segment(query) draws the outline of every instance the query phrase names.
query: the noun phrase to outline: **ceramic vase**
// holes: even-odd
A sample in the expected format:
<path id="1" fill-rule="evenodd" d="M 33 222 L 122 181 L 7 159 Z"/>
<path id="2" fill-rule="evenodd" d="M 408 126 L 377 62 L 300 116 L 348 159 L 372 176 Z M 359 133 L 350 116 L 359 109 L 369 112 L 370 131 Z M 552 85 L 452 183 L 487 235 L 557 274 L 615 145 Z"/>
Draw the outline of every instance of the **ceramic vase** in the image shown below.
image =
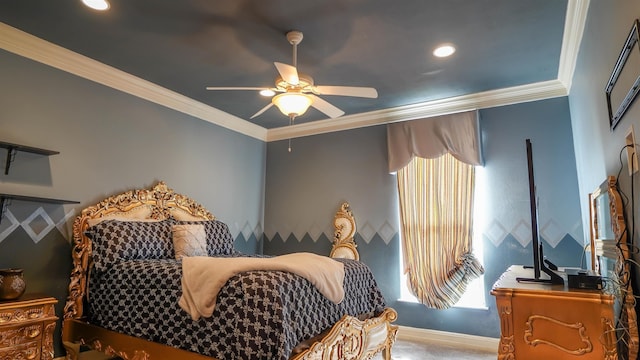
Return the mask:
<path id="1" fill-rule="evenodd" d="M 23 276 L 23 269 L 17 269 L 14 268 L 10 269 L 0 269 L 0 300 L 10 300 L 19 298 L 25 291 L 26 285 Z"/>

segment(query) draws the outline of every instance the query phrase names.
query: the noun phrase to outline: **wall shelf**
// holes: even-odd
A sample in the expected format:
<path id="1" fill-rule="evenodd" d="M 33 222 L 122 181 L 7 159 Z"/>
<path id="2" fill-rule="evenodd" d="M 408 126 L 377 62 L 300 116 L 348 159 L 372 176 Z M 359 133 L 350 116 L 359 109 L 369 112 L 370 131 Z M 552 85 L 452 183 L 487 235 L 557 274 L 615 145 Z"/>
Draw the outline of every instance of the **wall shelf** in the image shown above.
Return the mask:
<path id="1" fill-rule="evenodd" d="M 15 154 L 19 151 L 48 156 L 59 154 L 59 152 L 57 151 L 50 150 L 11 143 L 5 142 L 0 141 L 0 148 L 4 148 L 7 149 L 7 155 L 5 167 L 5 175 L 8 175 L 11 164 L 15 158 Z"/>
<path id="2" fill-rule="evenodd" d="M 0 223 L 1 223 L 6 208 L 11 200 L 25 201 L 32 202 L 46 203 L 57 204 L 79 204 L 79 201 L 68 200 L 48 198 L 20 195 L 12 194 L 0 193 Z"/>

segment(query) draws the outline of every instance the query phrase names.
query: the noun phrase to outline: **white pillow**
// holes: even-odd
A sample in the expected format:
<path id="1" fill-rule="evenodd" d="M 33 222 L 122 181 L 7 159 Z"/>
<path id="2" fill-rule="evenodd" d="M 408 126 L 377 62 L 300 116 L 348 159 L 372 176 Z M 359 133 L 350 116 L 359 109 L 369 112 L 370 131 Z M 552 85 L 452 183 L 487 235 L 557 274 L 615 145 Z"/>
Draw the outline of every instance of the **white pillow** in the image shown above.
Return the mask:
<path id="1" fill-rule="evenodd" d="M 206 235 L 204 225 L 196 224 L 183 224 L 179 225 L 173 225 L 172 228 L 173 241 L 175 252 L 175 258 L 178 260 L 185 256 L 207 256 Z"/>

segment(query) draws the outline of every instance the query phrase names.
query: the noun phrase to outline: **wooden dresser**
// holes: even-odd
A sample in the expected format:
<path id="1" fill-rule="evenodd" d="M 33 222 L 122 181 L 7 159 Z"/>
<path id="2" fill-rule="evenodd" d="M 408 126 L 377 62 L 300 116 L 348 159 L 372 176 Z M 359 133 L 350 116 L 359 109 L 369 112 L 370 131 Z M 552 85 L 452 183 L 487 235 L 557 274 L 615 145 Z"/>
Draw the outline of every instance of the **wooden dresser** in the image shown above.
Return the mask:
<path id="1" fill-rule="evenodd" d="M 56 324 L 55 306 L 57 299 L 50 297 L 34 295 L 25 295 L 16 300 L 6 301 L 0 301 L 0 360 L 52 360 L 54 355 L 53 342 L 53 334 Z"/>
<path id="2" fill-rule="evenodd" d="M 616 346 L 616 335 L 614 331 L 614 297 L 601 291 L 591 290 L 568 289 L 565 285 L 552 285 L 520 282 L 516 281 L 516 277 L 533 278 L 533 269 L 526 269 L 520 265 L 512 265 L 494 285 L 491 293 L 495 296 L 501 327 L 501 335 L 498 353 L 498 360 L 565 359 L 598 359 L 612 360 L 617 359 Z"/>

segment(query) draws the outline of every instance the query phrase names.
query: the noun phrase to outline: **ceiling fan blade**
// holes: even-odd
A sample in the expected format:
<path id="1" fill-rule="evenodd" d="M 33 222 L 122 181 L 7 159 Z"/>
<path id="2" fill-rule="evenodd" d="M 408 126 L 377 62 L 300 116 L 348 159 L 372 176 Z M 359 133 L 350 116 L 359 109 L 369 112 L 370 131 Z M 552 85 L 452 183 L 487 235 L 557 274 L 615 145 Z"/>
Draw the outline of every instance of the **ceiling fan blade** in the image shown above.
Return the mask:
<path id="1" fill-rule="evenodd" d="M 314 86 L 317 93 L 321 95 L 330 95 L 349 96 L 369 98 L 377 98 L 378 94 L 376 89 L 371 87 L 362 87 L 340 86 Z"/>
<path id="2" fill-rule="evenodd" d="M 270 88 L 262 87 L 206 87 L 206 90 L 255 90 L 259 91 L 263 90 L 267 90 Z"/>
<path id="3" fill-rule="evenodd" d="M 326 101 L 315 95 L 309 95 L 313 98 L 311 106 L 322 112 L 331 118 L 335 118 L 343 115 L 345 111 L 343 111 Z"/>
<path id="4" fill-rule="evenodd" d="M 268 104 L 252 116 L 249 118 L 252 119 L 260 115 L 273 106 L 273 103 L 269 102 L 271 103 Z"/>
<path id="5" fill-rule="evenodd" d="M 279 73 L 283 80 L 292 85 L 299 85 L 299 80 L 298 73 L 296 67 L 286 64 L 278 62 L 274 62 L 275 65 Z"/>

